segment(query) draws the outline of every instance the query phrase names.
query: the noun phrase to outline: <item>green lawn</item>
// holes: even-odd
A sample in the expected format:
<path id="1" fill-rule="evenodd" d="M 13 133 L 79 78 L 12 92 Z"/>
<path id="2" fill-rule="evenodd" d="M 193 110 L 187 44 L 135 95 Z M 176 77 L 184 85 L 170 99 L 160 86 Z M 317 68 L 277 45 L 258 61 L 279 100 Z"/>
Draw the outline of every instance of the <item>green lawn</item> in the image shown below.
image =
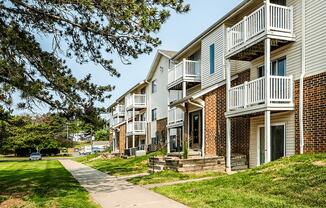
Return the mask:
<path id="1" fill-rule="evenodd" d="M 133 157 L 126 159 L 121 158 L 117 157 L 109 159 L 104 159 L 98 158 L 100 159 L 92 160 L 92 159 L 97 157 L 99 155 L 92 155 L 76 158 L 75 160 L 98 170 L 107 173 L 107 174 L 120 176 L 123 175 L 129 175 L 141 173 L 144 173 L 148 171 L 148 159 L 153 156 L 159 155 L 163 154 L 160 152 L 154 152 L 156 153 L 151 153 L 146 155 L 146 156 L 137 157 Z"/>
<path id="2" fill-rule="evenodd" d="M 221 174 L 223 173 L 215 172 L 204 172 L 186 173 L 182 173 L 174 171 L 161 171 L 163 172 L 158 172 L 147 176 L 137 177 L 129 179 L 128 181 L 134 184 L 141 185 L 152 184 L 161 183 L 172 182 L 176 181 L 194 179 L 208 177 L 215 177 L 223 175 Z"/>
<path id="3" fill-rule="evenodd" d="M 63 166 L 56 160 L 52 160 L 50 161 L 0 161 L 0 203 L 2 203 L 0 207 L 10 204 L 10 207 L 22 207 L 21 206 L 30 208 L 39 207 L 51 207 L 87 208 L 99 207 L 90 200 L 88 192 L 80 186 L 78 182 L 73 178 L 69 172 L 65 170 Z"/>
<path id="4" fill-rule="evenodd" d="M 277 161 L 243 172 L 232 175 L 221 176 L 211 180 L 154 188 L 155 191 L 185 204 L 191 207 L 267 207 L 326 207 L 326 154 L 318 154 L 314 155 L 299 155 Z"/>

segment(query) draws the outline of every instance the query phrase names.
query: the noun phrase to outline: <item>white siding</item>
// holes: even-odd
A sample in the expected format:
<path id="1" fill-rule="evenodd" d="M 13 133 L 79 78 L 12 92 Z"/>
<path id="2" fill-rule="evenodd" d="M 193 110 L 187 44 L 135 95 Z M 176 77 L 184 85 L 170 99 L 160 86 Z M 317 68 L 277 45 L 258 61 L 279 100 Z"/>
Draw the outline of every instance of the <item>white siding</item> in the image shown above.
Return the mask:
<path id="1" fill-rule="evenodd" d="M 160 60 L 156 68 L 153 76 L 146 88 L 147 100 L 147 111 L 148 133 L 148 142 L 151 143 L 151 138 L 155 137 L 156 136 L 157 126 L 157 121 L 152 121 L 152 109 L 157 109 L 157 120 L 167 118 L 168 108 L 168 98 L 169 94 L 167 88 L 168 79 L 169 59 L 164 56 L 161 56 Z M 157 85 L 157 91 L 154 93 L 152 93 L 152 81 L 156 79 Z"/>
<path id="2" fill-rule="evenodd" d="M 286 129 L 286 156 L 290 156 L 295 154 L 295 113 L 293 112 L 285 112 L 287 113 L 282 113 L 272 114 L 271 117 L 271 124 L 278 123 L 285 123 Z M 258 116 L 256 117 L 252 117 L 250 121 L 250 136 L 249 157 L 249 168 L 256 167 L 257 163 L 257 134 L 258 126 L 264 125 L 264 116 Z"/>
<path id="3" fill-rule="evenodd" d="M 224 47 L 225 49 L 224 32 L 225 32 L 224 25 L 222 25 L 203 39 L 201 44 L 201 73 L 202 85 L 202 89 L 204 89 L 223 80 L 224 78 Z M 210 48 L 209 48 L 211 44 L 215 44 L 215 73 L 211 74 L 210 73 Z"/>
<path id="4" fill-rule="evenodd" d="M 326 0 L 307 0 L 306 3 L 306 72 L 307 76 L 308 76 L 324 72 L 326 72 L 326 61 L 325 57 L 326 47 L 326 36 L 325 32 L 326 24 Z"/>

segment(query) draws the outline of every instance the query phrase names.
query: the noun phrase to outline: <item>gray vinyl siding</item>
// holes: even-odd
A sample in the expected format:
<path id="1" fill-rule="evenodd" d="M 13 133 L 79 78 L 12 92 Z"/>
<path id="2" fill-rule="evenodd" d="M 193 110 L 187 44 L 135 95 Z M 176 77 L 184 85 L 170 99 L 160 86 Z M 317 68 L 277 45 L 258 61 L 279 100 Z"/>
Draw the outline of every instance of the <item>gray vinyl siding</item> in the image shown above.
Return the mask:
<path id="1" fill-rule="evenodd" d="M 222 25 L 215 30 L 203 39 L 201 43 L 201 71 L 202 89 L 204 89 L 217 83 L 221 81 L 225 78 L 224 73 L 224 52 L 225 48 L 224 35 L 224 26 Z M 209 47 L 213 44 L 215 44 L 215 72 L 212 74 L 210 74 L 210 53 Z"/>
<path id="2" fill-rule="evenodd" d="M 326 0 L 307 0 L 306 3 L 306 75 L 308 76 L 321 73 L 326 71 L 326 61 L 325 57 L 326 45 L 326 37 L 325 33 L 326 23 L 326 13 L 325 15 L 326 7 Z"/>
<path id="3" fill-rule="evenodd" d="M 287 113 L 282 113 L 272 114 L 271 117 L 271 123 L 272 125 L 278 123 L 285 123 L 285 132 L 286 130 L 285 137 L 285 154 L 286 156 L 290 156 L 295 154 L 295 113 L 293 112 L 285 112 Z M 259 116 L 255 117 L 252 117 L 250 121 L 250 136 L 249 157 L 249 166 L 250 168 L 258 166 L 257 165 L 257 139 L 258 133 L 257 131 L 259 126 L 263 126 L 264 124 L 264 116 Z"/>

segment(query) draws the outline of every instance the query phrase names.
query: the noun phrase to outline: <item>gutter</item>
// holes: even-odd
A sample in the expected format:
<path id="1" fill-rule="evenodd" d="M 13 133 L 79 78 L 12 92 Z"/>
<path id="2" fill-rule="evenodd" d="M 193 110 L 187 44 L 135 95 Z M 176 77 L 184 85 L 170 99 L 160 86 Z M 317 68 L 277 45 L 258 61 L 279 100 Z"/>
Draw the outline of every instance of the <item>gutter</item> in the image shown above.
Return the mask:
<path id="1" fill-rule="evenodd" d="M 301 16 L 302 28 L 302 71 L 300 77 L 299 99 L 299 117 L 300 137 L 300 154 L 303 154 L 304 152 L 304 110 L 303 112 L 304 106 L 304 79 L 306 71 L 305 70 L 306 61 L 305 60 L 306 52 L 306 48 L 305 25 L 305 10 L 306 0 L 302 0 Z"/>

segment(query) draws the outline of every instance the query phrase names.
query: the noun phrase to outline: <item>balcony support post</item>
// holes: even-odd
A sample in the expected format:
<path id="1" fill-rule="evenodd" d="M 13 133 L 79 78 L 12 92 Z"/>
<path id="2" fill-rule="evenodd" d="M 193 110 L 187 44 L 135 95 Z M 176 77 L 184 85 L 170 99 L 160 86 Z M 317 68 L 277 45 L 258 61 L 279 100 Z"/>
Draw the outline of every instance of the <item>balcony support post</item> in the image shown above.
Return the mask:
<path id="1" fill-rule="evenodd" d="M 230 96 L 229 98 L 229 93 L 231 86 L 231 68 L 230 61 L 228 58 L 226 61 L 226 74 L 225 72 L 226 76 L 226 109 L 228 113 L 229 109 L 229 102 Z"/>
<path id="2" fill-rule="evenodd" d="M 170 153 L 170 128 L 167 128 L 167 138 L 166 142 L 167 148 L 167 153 Z"/>
<path id="3" fill-rule="evenodd" d="M 131 113 L 133 113 L 132 117 L 133 115 L 132 128 L 133 126 L 132 131 L 132 135 L 133 133 L 132 140 L 132 147 L 135 148 L 135 108 L 133 108 L 133 112 Z"/>
<path id="4" fill-rule="evenodd" d="M 227 130 L 226 141 L 226 172 L 231 172 L 231 118 L 227 118 L 226 123 Z"/>
<path id="5" fill-rule="evenodd" d="M 183 74 L 182 77 L 183 75 L 182 79 L 185 79 L 186 77 L 186 60 L 184 57 L 182 66 L 183 68 Z"/>
<path id="6" fill-rule="evenodd" d="M 249 82 L 245 81 L 244 86 L 244 99 L 243 97 L 244 101 L 244 106 L 245 108 L 248 107 L 248 83 Z"/>
<path id="7" fill-rule="evenodd" d="M 271 39 L 269 38 L 268 37 L 265 41 L 265 61 L 265 74 L 266 82 L 265 89 L 266 89 L 265 93 L 265 97 L 266 103 L 264 103 L 268 106 L 270 103 L 270 83 L 271 65 L 271 57 L 270 59 L 271 53 Z"/>
<path id="8" fill-rule="evenodd" d="M 270 0 L 265 0 L 265 11 L 266 9 L 265 14 L 266 12 L 265 16 L 266 15 L 265 19 L 266 23 L 265 21 L 266 32 L 269 33 L 270 31 L 270 16 L 271 18 L 270 11 Z"/>
<path id="9" fill-rule="evenodd" d="M 246 15 L 243 19 L 243 42 L 246 43 L 247 41 L 247 34 L 248 36 L 247 31 L 248 31 L 247 24 L 247 17 Z"/>
<path id="10" fill-rule="evenodd" d="M 126 105 L 125 109 L 126 123 L 126 127 L 125 125 L 126 131 L 126 135 L 127 135 L 129 131 L 128 126 L 129 126 L 128 123 L 129 120 L 127 108 L 126 109 L 127 105 Z M 125 141 L 125 149 L 128 149 L 128 136 L 126 136 Z"/>
<path id="11" fill-rule="evenodd" d="M 267 163 L 271 161 L 271 123 L 270 118 L 271 112 L 269 111 L 265 111 L 265 163 Z"/>

